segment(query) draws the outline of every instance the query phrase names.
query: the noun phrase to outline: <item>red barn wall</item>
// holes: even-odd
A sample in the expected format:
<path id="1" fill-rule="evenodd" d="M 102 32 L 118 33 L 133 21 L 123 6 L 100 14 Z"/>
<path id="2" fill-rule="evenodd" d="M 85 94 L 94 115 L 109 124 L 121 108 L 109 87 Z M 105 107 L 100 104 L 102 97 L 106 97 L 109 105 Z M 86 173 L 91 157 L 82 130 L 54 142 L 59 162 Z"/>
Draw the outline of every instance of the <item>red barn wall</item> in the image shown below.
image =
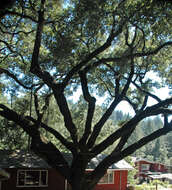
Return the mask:
<path id="1" fill-rule="evenodd" d="M 17 170 L 19 169 L 11 168 L 9 169 L 5 169 L 9 174 L 10 172 L 10 179 L 6 181 L 3 181 L 2 184 L 1 190 L 35 190 L 39 189 L 44 190 L 65 190 L 65 181 L 63 177 L 54 169 L 48 169 L 48 187 L 16 187 L 17 179 Z M 118 170 L 114 171 L 114 184 L 97 184 L 95 188 L 95 190 L 126 190 L 127 186 L 127 179 L 128 171 L 123 170 L 119 171 Z M 27 168 L 23 168 L 28 170 L 30 170 Z M 37 167 L 35 170 L 39 170 Z M 22 169 L 21 167 L 20 169 Z M 32 168 L 31 170 L 33 170 Z"/>
<path id="2" fill-rule="evenodd" d="M 165 165 L 159 163 L 155 163 L 153 164 L 154 166 L 154 170 L 158 172 L 166 172 L 167 171 Z"/>
<path id="3" fill-rule="evenodd" d="M 120 171 L 114 171 L 114 184 L 97 184 L 95 188 L 95 190 L 126 190 L 127 186 L 127 179 L 128 171 L 122 170 Z"/>
<path id="4" fill-rule="evenodd" d="M 16 187 L 17 181 L 17 170 L 19 169 L 11 168 L 9 169 L 5 169 L 9 174 L 10 172 L 10 179 L 5 181 L 2 181 L 2 185 L 1 190 L 35 190 L 39 189 L 44 190 L 65 190 L 65 184 L 64 179 L 56 170 L 52 169 L 47 169 L 48 171 L 48 187 Z M 35 170 L 39 170 L 37 167 Z M 28 167 L 27 170 L 29 170 Z M 33 170 L 35 169 L 30 169 Z M 25 167 L 24 169 L 26 169 Z"/>
<path id="5" fill-rule="evenodd" d="M 166 172 L 167 170 L 164 164 L 151 162 L 145 161 L 143 160 L 138 162 L 137 161 L 136 165 L 138 169 L 139 172 L 141 172 L 141 165 L 144 164 L 149 164 L 150 165 L 150 169 L 148 170 L 144 170 L 144 172 L 148 171 L 152 171 L 151 170 L 155 172 Z"/>
<path id="6" fill-rule="evenodd" d="M 137 164 L 139 172 L 141 172 L 141 165 L 144 164 L 150 164 L 148 165 L 152 164 L 148 162 L 143 160 L 144 161 L 139 161 Z M 150 170 L 144 170 L 145 172 Z"/>

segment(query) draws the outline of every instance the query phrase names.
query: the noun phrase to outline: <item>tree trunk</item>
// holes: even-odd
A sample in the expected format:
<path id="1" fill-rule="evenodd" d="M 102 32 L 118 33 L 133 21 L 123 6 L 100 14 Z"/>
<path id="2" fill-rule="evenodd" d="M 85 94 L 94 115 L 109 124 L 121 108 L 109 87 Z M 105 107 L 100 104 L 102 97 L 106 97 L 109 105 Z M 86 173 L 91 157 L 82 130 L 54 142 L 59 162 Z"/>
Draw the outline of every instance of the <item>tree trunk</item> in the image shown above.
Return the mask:
<path id="1" fill-rule="evenodd" d="M 82 182 L 83 180 L 82 181 L 76 180 L 74 180 L 76 181 L 71 184 L 71 190 L 94 190 L 94 186 L 93 188 L 88 182 Z"/>
<path id="2" fill-rule="evenodd" d="M 70 180 L 71 188 L 73 190 L 93 190 L 95 186 L 94 184 L 93 186 L 93 180 L 90 175 L 91 174 L 90 172 L 86 172 L 86 168 L 88 163 L 88 159 L 86 158 L 82 155 L 79 155 L 75 158 L 74 158 L 71 169 L 71 176 Z"/>

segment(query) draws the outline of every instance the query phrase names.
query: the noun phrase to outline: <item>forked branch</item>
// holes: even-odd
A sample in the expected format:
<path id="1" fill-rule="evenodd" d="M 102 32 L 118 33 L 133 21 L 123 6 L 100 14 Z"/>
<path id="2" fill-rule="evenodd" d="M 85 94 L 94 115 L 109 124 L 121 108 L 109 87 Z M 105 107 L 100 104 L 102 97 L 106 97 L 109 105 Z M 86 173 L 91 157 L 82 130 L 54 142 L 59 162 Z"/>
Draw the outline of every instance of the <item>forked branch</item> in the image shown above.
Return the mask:
<path id="1" fill-rule="evenodd" d="M 84 98 L 88 103 L 87 117 L 86 120 L 85 128 L 84 133 L 80 141 L 81 144 L 85 144 L 89 136 L 91 131 L 91 127 L 93 116 L 94 115 L 96 99 L 90 95 L 88 87 L 88 83 L 86 75 L 86 73 L 82 71 L 80 72 L 79 73 L 81 81 L 82 90 Z"/>

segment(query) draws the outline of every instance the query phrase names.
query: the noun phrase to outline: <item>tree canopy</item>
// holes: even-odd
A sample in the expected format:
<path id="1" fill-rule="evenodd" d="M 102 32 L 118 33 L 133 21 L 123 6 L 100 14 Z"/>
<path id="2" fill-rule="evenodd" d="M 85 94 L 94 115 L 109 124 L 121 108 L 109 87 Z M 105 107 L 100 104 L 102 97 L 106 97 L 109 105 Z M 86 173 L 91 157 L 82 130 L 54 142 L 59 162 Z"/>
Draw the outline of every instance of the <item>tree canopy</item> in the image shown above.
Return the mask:
<path id="1" fill-rule="evenodd" d="M 138 0 L 134 1 L 128 0 L 82 0 L 78 1 L 74 0 L 63 1 L 57 0 L 17 0 L 11 8 L 7 7 L 0 21 L 0 56 L 1 92 L 5 95 L 15 97 L 15 101 L 30 93 L 31 100 L 30 111 L 26 111 L 29 107 L 22 111 L 13 106 L 9 107 L 4 103 L 0 103 L 0 115 L 24 130 L 31 139 L 31 150 L 45 159 L 52 167 L 57 169 L 69 182 L 74 190 L 92 189 L 104 174 L 110 165 L 126 157 L 153 140 L 172 131 L 172 121 L 168 118 L 172 113 L 171 107 L 172 103 L 172 98 L 162 99 L 153 91 L 166 85 L 170 89 L 172 84 L 171 67 L 172 42 L 171 37 L 172 11 L 170 2 L 159 1 L 162 6 L 151 0 Z M 99 136 L 114 111 L 122 101 L 127 101 L 136 114 L 118 125 L 110 126 L 110 135 L 98 140 Z M 160 114 L 164 119 L 162 127 L 154 130 L 127 146 L 127 141 L 135 130 L 140 127 L 139 123 L 146 118 Z M 85 170 L 90 160 L 110 147 L 112 147 L 106 158 L 99 164 L 91 174 L 86 174 Z M 44 138 L 45 131 L 58 140 L 73 156 L 72 164 L 68 165 L 61 152 L 59 143 L 55 144 L 50 138 Z M 52 97 L 55 101 L 52 112 L 57 115 L 57 125 L 61 125 L 59 129 L 52 126 L 45 118 Z M 75 98 L 77 89 L 82 90 L 82 98 L 76 104 L 75 109 L 70 103 L 69 96 Z M 95 101 L 97 96 L 105 96 L 103 111 L 99 111 Z M 151 97 L 157 102 L 150 106 L 148 103 Z M 158 81 L 153 80 L 155 75 L 159 77 Z M 63 125 L 59 121 L 63 121 Z"/>

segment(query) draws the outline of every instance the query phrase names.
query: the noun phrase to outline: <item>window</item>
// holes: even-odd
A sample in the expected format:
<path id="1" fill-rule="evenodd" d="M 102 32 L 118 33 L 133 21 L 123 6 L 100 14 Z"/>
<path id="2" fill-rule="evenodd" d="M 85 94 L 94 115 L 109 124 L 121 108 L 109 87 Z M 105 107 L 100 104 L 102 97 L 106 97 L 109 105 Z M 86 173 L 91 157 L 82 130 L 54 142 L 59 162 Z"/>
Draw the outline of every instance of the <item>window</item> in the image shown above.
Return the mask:
<path id="1" fill-rule="evenodd" d="M 108 173 L 107 173 L 102 177 L 98 183 L 99 184 L 113 184 L 114 182 L 114 178 L 113 171 L 108 171 Z"/>
<path id="2" fill-rule="evenodd" d="M 17 186 L 32 187 L 41 187 L 48 186 L 48 171 L 46 170 L 18 170 L 17 177 Z"/>
<path id="3" fill-rule="evenodd" d="M 150 166 L 149 164 L 143 164 L 142 163 L 141 168 L 142 171 L 149 170 Z"/>

